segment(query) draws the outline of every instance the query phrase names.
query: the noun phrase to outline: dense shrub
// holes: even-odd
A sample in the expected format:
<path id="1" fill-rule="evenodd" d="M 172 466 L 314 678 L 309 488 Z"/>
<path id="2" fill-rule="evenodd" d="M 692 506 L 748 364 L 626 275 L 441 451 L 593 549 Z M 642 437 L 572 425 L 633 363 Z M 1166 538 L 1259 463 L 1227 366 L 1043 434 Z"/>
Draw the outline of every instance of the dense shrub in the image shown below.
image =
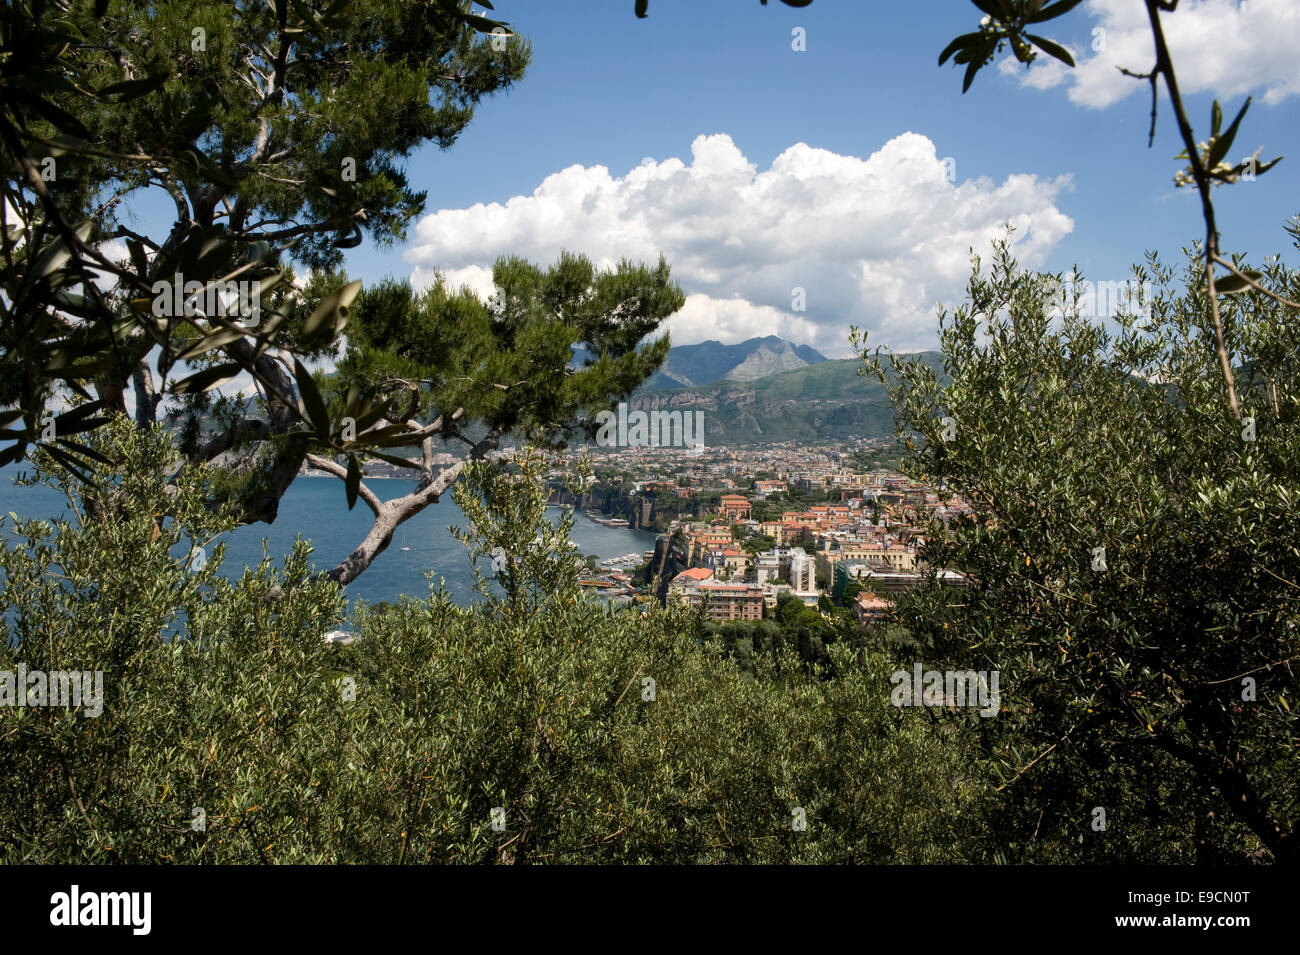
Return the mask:
<path id="1" fill-rule="evenodd" d="M 202 509 L 200 489 L 188 486 L 177 503 L 161 491 L 170 449 L 162 434 L 138 435 L 122 423 L 105 447 L 126 463 L 104 489 L 111 508 L 98 521 L 25 523 L 3 551 L 4 602 L 13 620 L 0 669 L 103 669 L 105 702 L 100 718 L 54 707 L 0 708 L 0 857 L 8 861 L 241 862 L 937 861 L 953 859 L 967 773 L 960 741 L 920 714 L 888 705 L 886 658 L 832 646 L 838 678 L 826 681 L 788 650 L 756 658 L 747 674 L 681 611 L 602 610 L 557 576 L 545 602 L 521 614 L 513 597 L 461 609 L 444 596 L 357 615 L 362 639 L 347 647 L 321 641 L 344 609 L 336 587 L 311 577 L 304 544 L 277 571 L 267 563 L 232 583 L 218 575 L 219 549 L 195 572 L 188 549 L 229 524 Z M 513 508 L 512 533 L 544 512 L 508 503 L 499 488 L 488 509 Z M 497 479 L 485 469 L 466 484 L 481 491 Z M 504 831 L 493 830 L 493 807 L 504 809 Z M 180 516 L 156 526 L 164 510 Z"/>

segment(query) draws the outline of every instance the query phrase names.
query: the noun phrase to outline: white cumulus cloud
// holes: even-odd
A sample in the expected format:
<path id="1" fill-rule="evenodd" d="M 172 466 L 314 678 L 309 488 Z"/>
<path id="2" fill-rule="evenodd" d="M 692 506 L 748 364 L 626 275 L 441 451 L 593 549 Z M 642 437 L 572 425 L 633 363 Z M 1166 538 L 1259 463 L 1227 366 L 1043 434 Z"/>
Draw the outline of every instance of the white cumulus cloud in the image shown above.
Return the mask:
<path id="1" fill-rule="evenodd" d="M 688 297 L 686 307 L 667 323 L 675 345 L 714 339 L 731 342 L 769 333 L 812 345 L 832 357 L 848 355 L 847 334 L 851 324 L 879 333 L 872 338 L 897 348 L 929 347 L 935 343 L 935 305 L 960 300 L 969 268 L 968 249 L 984 250 L 1012 222 L 1018 259 L 1037 266 L 1074 225 L 1054 204 L 1059 193 L 1072 185 L 1068 176 L 1048 181 L 1029 174 L 1010 174 L 1001 184 L 987 178 L 962 180 L 955 164 L 938 156 L 930 138 L 908 131 L 864 159 L 796 143 L 760 171 L 726 134 L 700 135 L 692 142 L 690 159 L 648 159 L 619 177 L 603 166 L 574 165 L 546 177 L 530 195 L 429 214 L 419 222 L 412 247 L 406 253 L 416 286 L 428 285 L 436 271 L 485 295 L 490 289 L 490 266 L 499 255 L 517 254 L 547 266 L 565 249 L 585 254 L 600 268 L 626 258 L 652 263 L 663 253 Z M 806 308 L 798 310 L 800 288 Z"/>
<path id="2" fill-rule="evenodd" d="M 1300 35 L 1300 4 L 1294 0 L 1182 0 L 1176 11 L 1162 14 L 1161 22 L 1182 93 L 1211 92 L 1223 99 L 1262 90 L 1264 103 L 1274 104 L 1300 92 L 1300 62 L 1295 51 Z M 1070 99 L 1080 105 L 1101 109 L 1136 93 L 1149 96 L 1149 85 L 1122 74 L 1117 66 L 1139 73 L 1149 72 L 1155 60 L 1151 29 L 1144 4 L 1131 0 L 1090 0 L 1083 10 L 1096 21 L 1085 48 L 1062 42 L 1077 63 L 1074 70 L 1039 51 L 1036 60 L 1027 70 L 1010 55 L 998 65 L 1003 74 L 1019 75 L 1022 84 L 1042 89 L 1068 82 Z M 1037 32 L 1048 34 L 1053 22 Z"/>

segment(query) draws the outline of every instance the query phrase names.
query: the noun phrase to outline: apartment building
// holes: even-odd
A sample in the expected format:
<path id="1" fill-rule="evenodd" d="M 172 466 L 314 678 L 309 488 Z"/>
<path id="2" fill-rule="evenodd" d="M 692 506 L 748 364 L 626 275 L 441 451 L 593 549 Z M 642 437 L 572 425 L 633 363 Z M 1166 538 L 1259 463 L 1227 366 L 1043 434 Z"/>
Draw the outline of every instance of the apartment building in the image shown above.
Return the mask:
<path id="1" fill-rule="evenodd" d="M 742 580 L 748 571 L 750 557 L 747 552 L 728 547 L 709 551 L 706 555 L 704 566 L 713 572 L 715 576 L 721 579 L 736 580 Z"/>
<path id="2" fill-rule="evenodd" d="M 816 583 L 816 560 L 799 546 L 790 550 L 787 574 L 786 578 L 792 588 L 794 595 L 807 604 L 815 604 L 819 596 Z"/>
<path id="3" fill-rule="evenodd" d="M 830 581 L 832 596 L 838 598 L 842 596 L 849 583 L 856 580 L 865 583 L 865 579 L 872 571 L 873 565 L 863 560 L 857 559 L 837 561 L 833 566 Z"/>
<path id="4" fill-rule="evenodd" d="M 725 549 L 731 547 L 734 543 L 729 529 L 715 528 L 704 530 L 693 530 L 688 532 L 686 558 L 687 565 L 691 567 L 700 567 L 705 566 L 706 555 L 711 551 Z"/>
<path id="5" fill-rule="evenodd" d="M 920 572 L 899 572 L 883 569 L 878 566 L 872 568 L 857 578 L 863 586 L 880 595 L 896 595 L 918 585 L 924 578 Z M 956 587 L 966 587 L 966 577 L 959 572 L 948 570 L 936 571 L 936 577 L 942 585 Z"/>
<path id="6" fill-rule="evenodd" d="M 712 571 L 706 568 L 691 568 L 676 575 L 669 584 L 668 591 L 668 600 L 680 599 L 683 592 L 698 585 L 703 582 L 714 580 Z"/>
<path id="7" fill-rule="evenodd" d="M 764 593 L 762 588 L 753 585 L 740 583 L 725 583 L 710 579 L 678 587 L 676 578 L 670 590 L 670 596 L 694 609 L 704 606 L 706 619 L 718 621 L 752 621 L 763 619 Z"/>
<path id="8" fill-rule="evenodd" d="M 808 604 L 815 604 L 819 596 L 816 583 L 816 559 L 800 547 L 778 548 L 756 555 L 754 563 L 755 581 L 758 586 L 772 588 L 772 580 L 785 579 L 792 594 Z"/>
<path id="9" fill-rule="evenodd" d="M 915 553 L 903 544 L 868 541 L 846 541 L 832 538 L 828 540 L 826 548 L 816 551 L 817 568 L 831 582 L 834 578 L 835 563 L 845 560 L 855 560 L 884 563 L 893 571 L 910 572 L 915 568 Z"/>
<path id="10" fill-rule="evenodd" d="M 756 555 L 754 567 L 755 582 L 760 586 L 768 584 L 772 581 L 782 577 L 782 561 L 779 548 L 774 550 Z"/>

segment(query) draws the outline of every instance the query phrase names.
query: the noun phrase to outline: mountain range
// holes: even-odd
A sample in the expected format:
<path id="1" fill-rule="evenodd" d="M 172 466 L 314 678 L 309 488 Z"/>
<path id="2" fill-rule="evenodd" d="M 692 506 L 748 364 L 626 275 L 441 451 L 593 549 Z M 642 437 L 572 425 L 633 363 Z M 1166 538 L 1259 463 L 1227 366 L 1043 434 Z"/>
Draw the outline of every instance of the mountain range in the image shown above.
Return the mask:
<path id="1" fill-rule="evenodd" d="M 813 348 L 770 336 L 728 346 L 714 341 L 672 348 L 663 366 L 627 398 L 629 409 L 702 410 L 706 446 L 732 446 L 786 442 L 892 437 L 895 416 L 884 387 L 877 379 L 858 375 L 863 363 L 857 359 L 829 360 Z M 919 357 L 943 378 L 942 356 L 936 351 L 898 357 Z M 205 428 L 213 424 L 204 416 Z"/>
<path id="2" fill-rule="evenodd" d="M 721 381 L 752 381 L 783 372 L 802 368 L 827 361 L 825 357 L 809 346 L 795 344 L 775 336 L 753 338 L 735 345 L 727 345 L 711 340 L 696 344 L 671 348 L 664 365 L 642 386 L 651 390 L 668 390 L 686 387 L 711 385 Z"/>
<path id="3" fill-rule="evenodd" d="M 883 385 L 877 379 L 857 374 L 863 363 L 857 359 L 829 360 L 812 349 L 769 336 L 729 347 L 712 342 L 672 349 L 663 367 L 629 398 L 629 408 L 704 411 L 705 445 L 731 445 L 893 436 L 894 412 Z M 919 358 L 943 377 L 942 356 L 936 352 L 924 352 L 899 358 Z M 695 383 L 688 386 L 676 383 L 680 377 L 692 377 Z M 774 371 L 756 375 L 765 365 Z"/>

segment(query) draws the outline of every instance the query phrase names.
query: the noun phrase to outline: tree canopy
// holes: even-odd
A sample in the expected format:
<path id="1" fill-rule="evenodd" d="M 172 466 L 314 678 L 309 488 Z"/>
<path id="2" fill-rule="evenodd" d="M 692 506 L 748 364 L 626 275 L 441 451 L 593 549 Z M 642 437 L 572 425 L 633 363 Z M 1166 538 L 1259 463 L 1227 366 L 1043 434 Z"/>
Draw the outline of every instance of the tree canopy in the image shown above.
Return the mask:
<path id="1" fill-rule="evenodd" d="M 1226 414 L 1197 251 L 1181 274 L 1152 255 L 1134 278 L 1154 289 L 1150 300 L 1124 309 L 1114 330 L 1079 313 L 1079 294 L 1059 296 L 1060 276 L 1021 271 L 1003 242 L 988 265 L 975 258 L 966 304 L 940 314 L 947 386 L 920 361 L 894 358 L 900 429 L 907 442 L 906 473 L 966 496 L 976 514 L 928 537 L 923 559 L 971 575 L 959 597 L 936 581 L 900 598 L 898 614 L 937 664 L 1000 671 L 1009 702 L 981 731 L 1002 777 L 1006 840 L 1014 853 L 1037 853 L 1036 835 L 1054 829 L 1062 838 L 1100 805 L 1114 827 L 1148 825 L 1157 817 L 1175 828 L 1189 826 L 1201 861 L 1224 858 L 1241 833 L 1281 862 L 1297 853 L 1294 724 L 1300 685 L 1294 663 L 1300 650 L 1296 501 L 1300 499 L 1300 371 L 1289 312 L 1263 292 L 1224 298 L 1224 330 L 1248 415 L 1244 426 Z M 1262 270 L 1271 293 L 1296 296 L 1300 275 L 1274 260 Z M 1159 811 L 1150 802 L 1154 778 L 1169 786 Z M 1300 218 L 1287 228 L 1300 249 Z M 884 381 L 882 363 L 866 356 Z"/>
<path id="2" fill-rule="evenodd" d="M 191 0 L 29 3 L 7 5 L 1 19 L 5 84 L 0 130 L 10 163 L 6 177 L 0 394 L 5 463 L 38 443 L 89 484 L 106 462 L 79 437 L 130 408 L 142 428 L 164 413 L 181 429 L 187 467 L 213 462 L 212 501 L 235 502 L 242 522 L 274 521 L 284 492 L 308 462 L 340 476 L 350 507 L 360 498 L 375 511 L 375 529 L 332 574 L 344 583 L 365 569 L 401 522 L 437 499 L 460 469 L 432 470 L 432 441 L 463 441 L 467 461 L 489 453 L 511 432 L 550 443 L 576 432 L 578 416 L 626 395 L 663 360 L 667 339 L 638 347 L 683 301 L 663 260 L 654 269 L 626 262 L 598 275 L 586 258 L 564 255 L 548 272 L 515 258 L 497 262 L 492 304 L 438 281 L 420 294 L 396 281 L 367 292 L 336 270 L 344 250 L 368 238 L 382 245 L 401 240 L 426 201 L 403 165 L 421 147 L 449 148 L 470 122 L 478 103 L 520 80 L 532 54 L 528 42 L 455 0 L 284 0 L 211 6 Z M 421 481 L 420 492 L 388 506 L 361 484 L 366 460 L 411 464 Z M 173 212 L 165 228 L 138 232 L 128 211 L 161 198 Z M 221 385 L 252 379 L 252 399 L 220 393 Z M 339 373 L 327 380 L 308 371 L 312 363 L 339 359 Z M 119 263 L 105 253 L 105 241 L 120 241 L 129 254 Z M 585 357 L 570 368 L 576 345 Z"/>

